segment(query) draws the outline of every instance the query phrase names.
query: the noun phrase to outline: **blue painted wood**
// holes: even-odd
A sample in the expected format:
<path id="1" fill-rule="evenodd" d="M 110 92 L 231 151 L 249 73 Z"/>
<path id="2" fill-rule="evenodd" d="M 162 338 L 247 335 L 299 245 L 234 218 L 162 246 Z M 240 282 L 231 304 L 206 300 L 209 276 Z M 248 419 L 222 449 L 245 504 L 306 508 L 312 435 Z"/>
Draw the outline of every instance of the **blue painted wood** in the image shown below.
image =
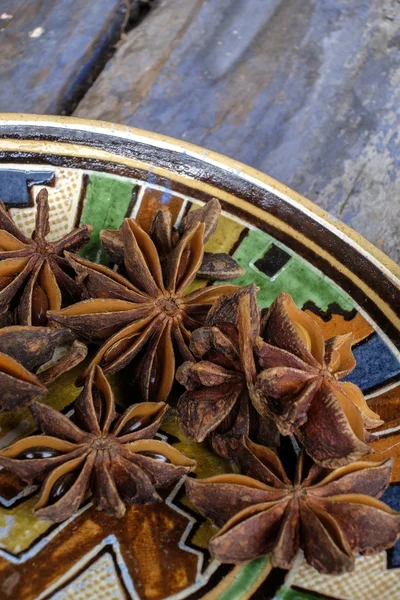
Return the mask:
<path id="1" fill-rule="evenodd" d="M 126 14 L 127 3 L 123 0 L 1 0 L 0 5 L 0 111 L 59 114 L 72 109 L 78 100 L 80 92 L 87 88 L 104 64 L 104 58 L 111 45 L 119 40 Z"/>

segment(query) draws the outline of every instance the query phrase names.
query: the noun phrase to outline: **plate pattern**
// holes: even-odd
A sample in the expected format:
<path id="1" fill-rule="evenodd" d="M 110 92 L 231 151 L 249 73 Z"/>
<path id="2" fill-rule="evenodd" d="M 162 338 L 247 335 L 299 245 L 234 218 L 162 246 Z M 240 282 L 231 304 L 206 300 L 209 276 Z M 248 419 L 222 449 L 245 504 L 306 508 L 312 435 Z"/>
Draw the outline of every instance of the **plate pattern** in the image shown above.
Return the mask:
<path id="1" fill-rule="evenodd" d="M 82 222 L 94 225 L 92 241 L 82 252 L 92 260 L 106 261 L 98 240 L 100 229 L 118 227 L 125 216 L 134 216 L 145 228 L 155 207 L 168 206 L 177 220 L 215 195 L 223 202 L 223 216 L 207 250 L 230 252 L 247 270 L 238 283 L 256 282 L 261 307 L 267 307 L 281 290 L 291 293 L 297 303 L 321 324 L 326 338 L 349 329 L 355 337 L 354 351 L 359 365 L 348 379 L 360 386 L 385 421 L 373 446 L 380 457 L 394 456 L 393 482 L 384 499 L 395 508 L 400 509 L 400 421 L 394 411 L 400 400 L 400 377 L 398 311 L 400 294 L 393 265 L 331 223 L 298 196 L 268 182 L 257 190 L 255 173 L 246 173 L 234 163 L 218 165 L 226 179 L 215 169 L 216 158 L 205 153 L 196 162 L 190 155 L 193 149 L 180 148 L 181 162 L 175 164 L 170 141 L 150 138 L 146 141 L 137 133 L 111 132 L 99 124 L 97 133 L 88 138 L 92 126 L 68 126 L 68 121 L 28 124 L 16 119 L 0 124 L 0 195 L 26 233 L 33 231 L 33 196 L 43 185 L 48 189 L 53 237 L 57 237 Z M 83 600 L 132 598 L 136 600 L 199 598 L 230 600 L 249 598 L 261 584 L 265 597 L 273 592 L 271 569 L 267 558 L 236 568 L 220 565 L 207 553 L 207 542 L 213 531 L 186 503 L 180 481 L 161 507 L 131 507 L 119 524 L 86 505 L 72 519 L 60 525 L 45 524 L 30 516 L 35 499 L 35 488 L 21 489 L 13 479 L 0 472 L 0 573 L 1 585 L 22 599 Z M 354 574 L 338 577 L 325 577 L 306 566 L 301 554 L 275 597 L 284 600 L 326 598 L 384 600 L 400 596 L 400 547 L 387 553 L 358 559 Z M 33 432 L 33 424 L 26 410 L 22 417 L 0 415 L 0 446 Z M 48 402 L 67 413 L 79 391 L 65 376 L 53 385 Z M 180 439 L 171 419 L 161 434 L 183 449 L 187 441 Z M 217 461 L 204 467 L 204 474 L 224 469 Z M 200 448 L 201 457 L 210 461 L 209 453 Z"/>

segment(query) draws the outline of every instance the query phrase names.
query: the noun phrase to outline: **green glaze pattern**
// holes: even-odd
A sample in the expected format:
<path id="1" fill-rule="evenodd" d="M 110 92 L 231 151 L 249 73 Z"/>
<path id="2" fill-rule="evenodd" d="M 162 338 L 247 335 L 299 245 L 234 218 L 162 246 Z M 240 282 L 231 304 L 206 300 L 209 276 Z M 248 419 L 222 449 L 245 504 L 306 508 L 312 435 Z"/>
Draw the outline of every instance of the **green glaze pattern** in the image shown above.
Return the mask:
<path id="1" fill-rule="evenodd" d="M 253 586 L 269 561 L 269 557 L 264 557 L 255 560 L 243 566 L 230 587 L 219 596 L 219 600 L 239 600 L 247 590 Z"/>
<path id="2" fill-rule="evenodd" d="M 106 262 L 106 257 L 104 252 L 100 248 L 99 234 L 102 229 L 118 229 L 132 204 L 135 196 L 136 188 L 130 180 L 93 174 L 90 174 L 86 192 L 86 196 L 80 221 L 81 224 L 91 224 L 94 228 L 90 241 L 80 254 L 89 260 L 99 262 Z"/>
<path id="3" fill-rule="evenodd" d="M 302 306 L 308 301 L 312 301 L 321 311 L 327 311 L 331 304 L 336 303 L 342 310 L 349 311 L 354 309 L 354 304 L 350 297 L 320 271 L 293 253 L 290 249 L 276 241 L 273 237 L 259 230 L 251 230 L 233 255 L 246 270 L 246 274 L 234 281 L 240 286 L 255 283 L 260 287 L 258 298 L 261 308 L 268 307 L 280 292 L 284 291 L 291 294 L 298 305 Z M 268 249 L 273 243 L 291 255 L 290 259 L 275 276 L 271 278 L 259 270 L 254 264 Z"/>
<path id="4" fill-rule="evenodd" d="M 296 590 L 283 586 L 279 591 L 273 600 L 323 600 L 323 597 L 318 594 L 310 593 L 303 592 Z"/>

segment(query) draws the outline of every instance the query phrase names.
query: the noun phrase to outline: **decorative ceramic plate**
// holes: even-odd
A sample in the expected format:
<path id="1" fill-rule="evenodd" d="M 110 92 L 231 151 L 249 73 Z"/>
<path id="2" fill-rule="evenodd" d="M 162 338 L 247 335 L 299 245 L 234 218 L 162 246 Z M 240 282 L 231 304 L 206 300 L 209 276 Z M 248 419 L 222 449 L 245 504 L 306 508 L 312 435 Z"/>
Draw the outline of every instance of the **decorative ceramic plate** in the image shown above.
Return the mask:
<path id="1" fill-rule="evenodd" d="M 64 118 L 3 115 L 0 122 L 0 198 L 8 205 L 15 220 L 27 234 L 33 232 L 33 196 L 43 186 L 47 187 L 51 209 L 51 236 L 58 238 L 80 223 L 91 223 L 95 231 L 83 254 L 92 260 L 100 261 L 99 230 L 119 227 L 124 217 L 133 216 L 145 226 L 155 208 L 167 205 L 178 220 L 193 206 L 198 206 L 216 196 L 224 207 L 217 231 L 207 244 L 207 250 L 229 252 L 247 271 L 238 284 L 257 283 L 261 308 L 269 305 L 282 290 L 290 293 L 298 304 L 317 320 L 327 337 L 352 330 L 356 340 L 354 351 L 358 365 L 348 379 L 361 387 L 371 406 L 385 421 L 373 446 L 379 458 L 394 457 L 393 482 L 383 498 L 392 508 L 400 508 L 400 423 L 395 410 L 400 402 L 400 316 L 400 270 L 396 265 L 362 238 L 297 194 L 259 172 L 206 150 L 139 130 L 97 122 Z M 96 512 L 89 502 L 74 517 L 59 525 L 38 521 L 31 513 L 37 494 L 35 488 L 24 487 L 0 473 L 0 598 L 99 600 L 123 599 L 158 600 L 209 599 L 232 600 L 253 597 L 290 599 L 323 598 L 391 600 L 400 596 L 400 547 L 369 557 L 357 558 L 354 572 L 336 577 L 319 574 L 305 563 L 300 554 L 286 578 L 272 570 L 266 557 L 237 568 L 219 564 L 206 550 L 213 528 L 192 509 L 183 495 L 182 481 L 171 491 L 164 504 L 130 508 L 120 521 Z M 190 444 L 177 429 L 172 414 L 163 425 L 160 435 L 197 460 L 200 477 L 220 473 L 230 467 L 203 445 Z M 32 432 L 34 427 L 27 410 L 22 415 L 4 414 L 0 416 L 1 446 Z M 53 384 L 46 402 L 67 413 L 80 390 L 73 386 L 74 374 L 67 374 Z"/>

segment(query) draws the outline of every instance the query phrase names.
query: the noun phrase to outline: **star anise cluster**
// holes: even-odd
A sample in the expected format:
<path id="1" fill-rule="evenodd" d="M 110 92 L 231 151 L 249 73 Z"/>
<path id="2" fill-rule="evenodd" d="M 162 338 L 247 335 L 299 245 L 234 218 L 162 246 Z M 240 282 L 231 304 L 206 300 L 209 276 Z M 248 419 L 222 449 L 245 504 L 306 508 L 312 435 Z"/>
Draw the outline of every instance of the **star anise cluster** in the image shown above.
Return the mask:
<path id="1" fill-rule="evenodd" d="M 237 459 L 243 474 L 218 475 L 204 480 L 188 479 L 185 484 L 188 497 L 201 513 L 222 528 L 210 541 L 210 550 L 220 562 L 240 564 L 270 553 L 271 565 L 285 569 L 290 569 L 299 549 L 303 550 L 307 562 L 323 573 L 340 573 L 353 569 L 356 553 L 372 554 L 392 546 L 400 536 L 400 514 L 391 509 L 378 499 L 389 484 L 391 473 L 391 460 L 379 463 L 357 462 L 329 472 L 307 459 L 303 451 L 299 455 L 293 480 L 289 478 L 279 458 L 272 450 L 244 439 Z"/>
<path id="2" fill-rule="evenodd" d="M 253 408 L 258 414 L 258 426 L 269 431 L 269 437 L 258 439 L 271 447 L 277 444 L 274 426 L 283 435 L 296 434 L 309 455 L 321 466 L 332 468 L 347 464 L 370 452 L 367 429 L 376 427 L 382 423 L 378 415 L 369 408 L 360 389 L 352 383 L 339 381 L 354 369 L 355 361 L 351 350 L 352 334 L 346 334 L 324 341 L 322 331 L 312 317 L 298 309 L 289 294 L 280 294 L 261 323 L 256 298 L 256 289 L 254 285 L 239 290 L 217 301 L 209 312 L 205 326 L 193 332 L 190 343 L 190 350 L 198 362 L 188 361 L 178 368 L 176 378 L 187 389 L 178 402 L 177 410 L 180 425 L 188 437 L 199 442 L 210 436 L 215 450 L 226 456 L 234 438 L 249 433 L 250 413 Z"/>
<path id="3" fill-rule="evenodd" d="M 123 517 L 127 505 L 161 501 L 157 490 L 167 486 L 195 468 L 196 463 L 165 442 L 153 438 L 168 407 L 163 403 L 146 402 L 132 405 L 121 416 L 117 414 L 112 390 L 101 369 L 96 365 L 89 373 L 83 390 L 76 402 L 73 421 L 50 407 L 32 402 L 30 410 L 42 434 L 27 437 L 0 451 L 0 465 L 13 472 L 27 483 L 41 482 L 40 494 L 34 513 L 41 519 L 59 522 L 72 516 L 91 491 L 94 507 L 117 517 Z"/>
<path id="4" fill-rule="evenodd" d="M 53 242 L 47 241 L 46 237 L 49 233 L 49 207 L 47 190 L 43 188 L 36 197 L 36 213 L 35 228 L 31 238 L 27 238 L 16 225 L 5 208 L 4 204 L 0 202 L 0 326 L 13 324 L 42 326 L 47 324 L 47 309 L 57 310 L 80 299 L 81 290 L 74 277 L 74 273 L 65 257 L 65 252 L 74 252 L 82 247 L 89 239 L 92 229 L 91 225 L 84 225 Z"/>
<path id="5" fill-rule="evenodd" d="M 166 401 L 175 379 L 186 388 L 176 406 L 180 428 L 191 440 L 210 442 L 215 452 L 236 462 L 242 474 L 221 475 L 204 480 L 187 479 L 187 495 L 200 512 L 223 528 L 210 542 L 210 550 L 221 562 L 242 563 L 271 552 L 272 565 L 288 569 L 301 548 L 308 562 L 323 573 L 339 573 L 353 568 L 355 554 L 377 552 L 393 545 L 400 535 L 400 515 L 377 500 L 390 482 L 391 464 L 359 461 L 370 452 L 368 431 L 382 423 L 378 415 L 371 410 L 358 387 L 343 380 L 355 368 L 351 333 L 325 340 L 315 320 L 297 307 L 289 294 L 280 294 L 262 319 L 254 286 L 215 285 L 191 291 L 193 279 L 230 280 L 244 272 L 229 255 L 205 253 L 204 245 L 215 230 L 221 208 L 216 199 L 187 214 L 176 227 L 169 210 L 156 210 L 149 230 L 144 229 L 133 219 L 125 219 L 119 231 L 101 231 L 101 241 L 116 268 L 95 264 L 74 253 L 88 240 L 91 226 L 83 226 L 54 243 L 45 241 L 49 231 L 49 207 L 45 189 L 37 197 L 36 227 L 31 239 L 24 237 L 1 204 L 0 209 L 0 325 L 0 410 L 14 410 L 28 404 L 41 434 L 21 439 L 0 452 L 0 465 L 18 475 L 23 481 L 41 486 L 35 512 L 38 517 L 58 522 L 68 518 L 90 497 L 97 508 L 120 518 L 128 505 L 159 501 L 159 491 L 195 468 L 195 463 L 166 443 L 153 439 L 167 409 Z M 86 357 L 85 342 L 100 346 L 76 384 L 84 386 L 70 418 L 36 401 L 46 393 L 46 385 Z M 105 376 L 123 370 L 130 375 L 144 401 L 130 406 L 122 415 L 118 414 L 110 385 Z M 301 448 L 293 478 L 272 448 L 279 448 L 280 436 L 294 436 Z"/>
<path id="6" fill-rule="evenodd" d="M 261 321 L 253 285 L 218 300 L 210 311 L 205 326 L 193 332 L 190 347 L 198 362 L 187 361 L 177 369 L 177 380 L 187 388 L 178 403 L 177 409 L 180 426 L 189 438 L 199 441 L 209 438 L 215 450 L 237 462 L 243 475 L 223 475 L 200 481 L 190 479 L 186 484 L 188 496 L 201 513 L 223 528 L 210 542 L 210 551 L 222 562 L 241 563 L 270 553 L 273 566 L 289 569 L 298 550 L 302 549 L 308 562 L 323 573 L 338 573 L 353 569 L 355 554 L 377 552 L 393 545 L 400 535 L 400 515 L 377 500 L 390 482 L 391 463 L 354 462 L 370 452 L 367 430 L 381 424 L 380 418 L 368 406 L 360 389 L 352 383 L 340 381 L 354 369 L 355 361 L 351 350 L 352 334 L 340 335 L 325 341 L 321 330 L 313 318 L 297 308 L 289 294 L 280 294 Z M 265 446 L 273 446 L 271 438 L 262 440 L 263 447 L 240 435 L 248 435 L 258 442 L 256 431 L 251 426 L 251 411 L 255 409 L 258 425 L 272 423 L 283 436 L 295 435 L 302 446 L 294 478 L 289 478 L 275 452 Z"/>

